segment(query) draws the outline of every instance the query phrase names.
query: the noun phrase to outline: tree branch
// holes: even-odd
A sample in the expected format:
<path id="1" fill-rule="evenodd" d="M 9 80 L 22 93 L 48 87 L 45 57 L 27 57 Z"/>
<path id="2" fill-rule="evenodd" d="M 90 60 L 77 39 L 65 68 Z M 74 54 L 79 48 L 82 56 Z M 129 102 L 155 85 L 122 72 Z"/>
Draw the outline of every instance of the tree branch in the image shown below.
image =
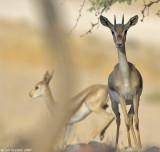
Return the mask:
<path id="1" fill-rule="evenodd" d="M 91 27 L 88 31 L 83 34 L 79 35 L 82 37 L 90 33 L 92 33 L 92 31 L 95 27 L 96 25 L 98 29 L 99 23 L 99 18 L 98 16 L 97 21 L 96 23 L 91 23 Z"/>
<path id="2" fill-rule="evenodd" d="M 152 5 L 156 3 L 160 2 L 160 0 L 155 0 L 157 1 L 149 1 L 151 2 L 147 4 L 146 5 L 144 0 L 144 7 L 142 11 L 141 10 L 142 16 L 141 22 L 142 21 L 143 22 L 145 17 L 149 15 L 149 10 Z M 146 10 L 148 10 L 148 11 L 147 15 L 145 15 Z"/>
<path id="3" fill-rule="evenodd" d="M 76 23 L 75 24 L 68 34 L 67 35 L 67 36 L 71 35 L 71 34 L 75 29 L 77 26 L 81 16 L 82 16 L 82 10 L 85 4 L 86 0 L 83 0 L 83 2 L 79 10 L 79 14 L 77 20 L 76 18 Z"/>
<path id="4" fill-rule="evenodd" d="M 83 34 L 79 35 L 82 37 L 90 33 L 92 33 L 92 30 L 97 26 L 98 29 L 99 25 L 99 19 L 101 14 L 102 16 L 102 14 L 106 9 L 108 7 L 107 3 L 106 5 L 104 5 L 102 9 L 100 10 L 102 11 L 96 12 L 95 16 L 99 16 L 97 18 L 97 22 L 96 23 L 92 23 L 91 21 L 91 26 L 89 30 Z"/>

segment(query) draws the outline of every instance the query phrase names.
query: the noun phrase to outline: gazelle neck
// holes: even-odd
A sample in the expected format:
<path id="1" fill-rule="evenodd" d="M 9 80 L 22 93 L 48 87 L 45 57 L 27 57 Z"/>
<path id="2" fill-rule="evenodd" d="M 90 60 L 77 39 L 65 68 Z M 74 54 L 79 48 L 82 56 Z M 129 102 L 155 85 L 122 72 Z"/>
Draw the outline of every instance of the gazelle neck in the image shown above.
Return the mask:
<path id="1" fill-rule="evenodd" d="M 125 44 L 122 48 L 118 48 L 118 52 L 119 66 L 120 73 L 125 84 L 129 84 L 129 67 L 126 55 L 125 46 Z"/>
<path id="2" fill-rule="evenodd" d="M 51 113 L 52 113 L 54 108 L 56 105 L 56 103 L 53 97 L 50 89 L 48 85 L 45 90 L 45 92 L 43 96 L 43 97 L 48 108 Z"/>

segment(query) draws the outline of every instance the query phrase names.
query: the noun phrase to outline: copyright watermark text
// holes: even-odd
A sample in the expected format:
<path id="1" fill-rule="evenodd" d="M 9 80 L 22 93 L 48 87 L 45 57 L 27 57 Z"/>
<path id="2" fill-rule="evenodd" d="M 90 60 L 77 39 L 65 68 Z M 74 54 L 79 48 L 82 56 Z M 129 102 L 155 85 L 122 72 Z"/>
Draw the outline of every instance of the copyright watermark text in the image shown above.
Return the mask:
<path id="1" fill-rule="evenodd" d="M 0 149 L 0 152 L 31 152 L 33 150 L 31 149 Z"/>

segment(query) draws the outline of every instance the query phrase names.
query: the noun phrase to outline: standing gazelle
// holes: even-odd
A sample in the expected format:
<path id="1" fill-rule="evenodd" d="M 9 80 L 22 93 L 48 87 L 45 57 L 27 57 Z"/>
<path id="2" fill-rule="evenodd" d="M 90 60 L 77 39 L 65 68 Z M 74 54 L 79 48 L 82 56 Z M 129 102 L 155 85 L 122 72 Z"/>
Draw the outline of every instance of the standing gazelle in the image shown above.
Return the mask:
<path id="1" fill-rule="evenodd" d="M 68 108 L 66 107 L 68 111 L 68 115 L 67 118 L 68 118 L 67 122 L 66 126 L 67 124 L 65 139 L 65 144 L 66 144 L 72 125 L 73 124 L 79 121 L 84 119 L 86 117 L 92 112 L 94 112 L 102 114 L 105 118 L 106 120 L 102 127 L 98 130 L 96 131 L 94 135 L 97 135 L 105 126 L 110 124 L 114 119 L 114 114 L 113 116 L 112 112 L 106 112 L 104 109 L 104 108 L 107 104 L 108 91 L 108 87 L 105 85 L 92 85 L 84 90 L 74 97 L 68 102 L 69 106 Z M 49 85 L 49 83 L 52 78 L 53 72 L 50 75 L 47 70 L 44 76 L 43 80 L 37 83 L 34 89 L 30 91 L 29 95 L 34 98 L 42 96 L 44 99 L 50 112 L 52 113 L 57 103 L 53 99 Z M 101 140 L 103 137 L 103 135 L 101 135 Z"/>
<path id="2" fill-rule="evenodd" d="M 130 131 L 130 127 L 131 129 L 136 147 L 140 149 L 142 148 L 140 137 L 139 126 L 138 110 L 140 97 L 142 92 L 143 85 L 143 81 L 141 76 L 139 72 L 132 63 L 128 62 L 127 60 L 125 48 L 126 35 L 129 28 L 137 23 L 138 19 L 137 15 L 133 17 L 125 24 L 124 23 L 124 15 L 122 18 L 122 24 L 116 24 L 116 18 L 114 15 L 114 25 L 106 18 L 102 16 L 100 16 L 100 20 L 102 24 L 110 29 L 112 33 L 114 41 L 118 51 L 118 55 L 119 63 L 115 66 L 108 79 L 108 89 L 112 105 L 112 108 L 116 116 L 117 131 L 116 136 L 116 149 L 117 147 L 119 135 L 120 119 L 120 115 L 118 105 L 120 103 L 123 113 L 125 119 L 125 123 L 127 128 L 128 142 L 128 146 L 131 147 Z M 136 137 L 133 127 L 133 115 L 134 117 L 135 126 L 137 133 L 137 138 Z M 126 105 L 131 105 L 131 107 L 127 115 L 127 112 Z M 138 137 L 138 143 L 137 140 Z"/>

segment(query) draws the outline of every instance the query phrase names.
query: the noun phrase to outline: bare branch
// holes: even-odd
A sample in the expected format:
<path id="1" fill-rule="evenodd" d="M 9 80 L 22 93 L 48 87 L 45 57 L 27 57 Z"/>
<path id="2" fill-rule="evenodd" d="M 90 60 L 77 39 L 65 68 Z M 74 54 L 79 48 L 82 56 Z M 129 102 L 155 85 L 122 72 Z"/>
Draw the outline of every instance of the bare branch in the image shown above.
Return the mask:
<path id="1" fill-rule="evenodd" d="M 90 33 L 92 33 L 92 30 L 97 26 L 98 29 L 99 25 L 99 19 L 101 14 L 102 16 L 102 14 L 106 9 L 106 8 L 110 6 L 106 5 L 108 4 L 104 5 L 102 9 L 98 12 L 96 12 L 95 16 L 99 16 L 97 18 L 97 22 L 95 23 L 91 23 L 91 26 L 89 30 L 83 34 L 79 35 L 82 37 Z"/>
<path id="2" fill-rule="evenodd" d="M 160 0 L 155 0 L 157 1 L 150 1 L 147 5 L 144 0 L 144 7 L 142 11 L 141 10 L 142 16 L 141 22 L 142 21 L 143 23 L 144 18 L 149 15 L 149 10 L 152 5 L 156 3 L 160 2 Z M 145 15 L 146 9 L 147 11 L 147 15 Z"/>
<path id="3" fill-rule="evenodd" d="M 99 22 L 99 18 L 98 16 L 97 21 L 96 23 L 91 23 L 91 27 L 86 33 L 79 35 L 82 37 L 90 33 L 92 33 L 92 31 L 95 27 L 96 25 L 98 29 Z"/>
<path id="4" fill-rule="evenodd" d="M 68 34 L 66 35 L 68 36 L 74 31 L 77 26 L 81 16 L 82 16 L 82 10 L 85 4 L 86 0 L 83 0 L 83 2 L 79 10 L 79 14 L 77 20 L 76 18 L 76 23 L 75 24 Z"/>

